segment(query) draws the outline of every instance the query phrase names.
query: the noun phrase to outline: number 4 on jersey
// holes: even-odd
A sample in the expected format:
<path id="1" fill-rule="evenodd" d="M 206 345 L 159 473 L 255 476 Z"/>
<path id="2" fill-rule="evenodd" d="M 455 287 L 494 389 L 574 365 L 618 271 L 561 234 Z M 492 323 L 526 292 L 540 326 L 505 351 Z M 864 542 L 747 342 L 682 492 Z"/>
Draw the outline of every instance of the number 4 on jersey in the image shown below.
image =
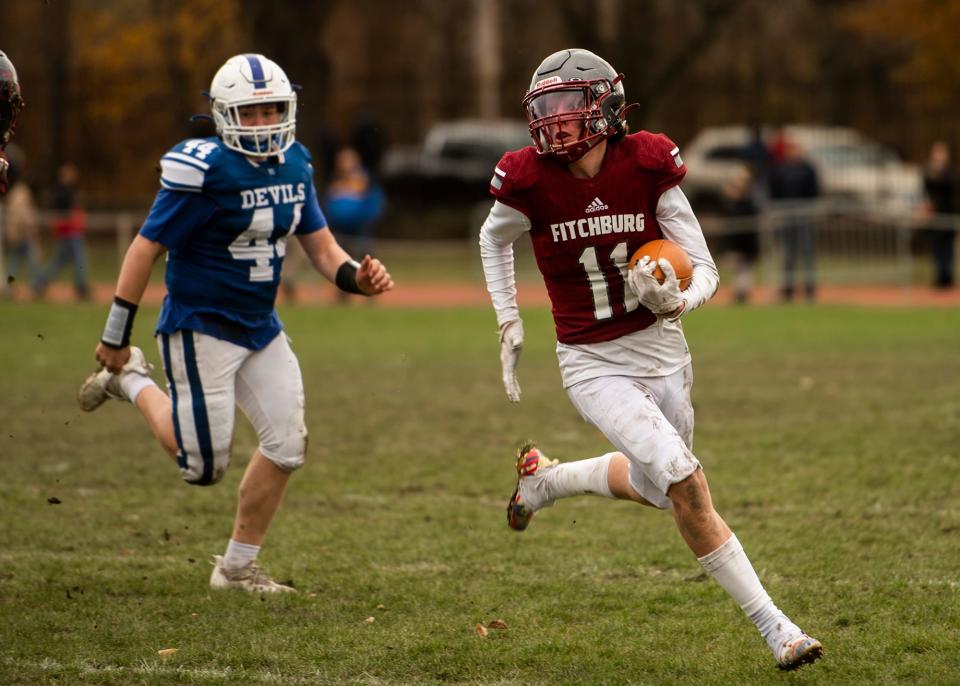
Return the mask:
<path id="1" fill-rule="evenodd" d="M 275 254 L 281 258 L 285 255 L 286 240 L 300 222 L 303 203 L 295 203 L 293 210 L 293 218 L 285 234 L 278 239 L 275 245 L 270 243 L 269 239 L 275 228 L 274 207 L 259 208 L 254 211 L 249 225 L 229 246 L 230 253 L 236 260 L 253 260 L 254 264 L 250 267 L 249 278 L 251 282 L 268 282 L 274 280 L 274 268 L 272 261 Z"/>

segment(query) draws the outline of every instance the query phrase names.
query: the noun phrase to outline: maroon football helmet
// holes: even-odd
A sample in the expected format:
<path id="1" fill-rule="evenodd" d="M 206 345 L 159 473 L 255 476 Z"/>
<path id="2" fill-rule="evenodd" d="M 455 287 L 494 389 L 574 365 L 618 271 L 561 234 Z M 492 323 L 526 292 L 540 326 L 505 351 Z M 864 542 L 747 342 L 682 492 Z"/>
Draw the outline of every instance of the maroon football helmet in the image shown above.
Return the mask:
<path id="1" fill-rule="evenodd" d="M 2 51 L 0 51 L 0 195 L 7 191 L 7 172 L 9 165 L 2 153 L 12 137 L 18 115 L 24 104 L 20 91 L 16 71 L 12 63 Z"/>
<path id="2" fill-rule="evenodd" d="M 567 49 L 555 53 L 546 58 L 535 71 L 523 103 L 532 138 L 539 153 L 551 155 L 565 163 L 575 162 L 602 140 L 625 130 L 625 115 L 634 105 L 626 105 L 622 83 L 623 75 L 615 71 L 611 65 L 594 53 L 581 49 Z"/>
<path id="3" fill-rule="evenodd" d="M 21 94 L 16 71 L 13 64 L 4 53 L 0 50 L 0 150 L 4 149 L 11 138 L 15 128 L 17 117 L 24 104 Z"/>

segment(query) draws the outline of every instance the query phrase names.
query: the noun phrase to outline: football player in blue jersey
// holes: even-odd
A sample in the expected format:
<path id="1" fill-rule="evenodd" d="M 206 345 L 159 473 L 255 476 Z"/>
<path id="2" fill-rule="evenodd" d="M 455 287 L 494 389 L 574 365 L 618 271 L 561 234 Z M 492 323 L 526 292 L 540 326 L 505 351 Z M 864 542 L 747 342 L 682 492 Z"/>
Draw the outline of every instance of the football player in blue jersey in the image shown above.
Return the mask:
<path id="1" fill-rule="evenodd" d="M 287 239 L 296 235 L 314 267 L 343 291 L 371 296 L 393 289 L 393 280 L 381 262 L 366 255 L 358 264 L 337 244 L 318 205 L 310 154 L 295 138 L 296 94 L 282 68 L 262 55 L 248 54 L 231 57 L 214 76 L 209 96 L 218 136 L 182 141 L 161 158 L 161 186 L 148 217 L 125 255 L 109 315 L 95 356 L 103 367 L 86 379 L 77 397 L 83 410 L 92 411 L 109 398 L 133 402 L 189 484 L 210 485 L 221 479 L 229 463 L 235 411 L 238 405 L 257 431 L 259 442 L 240 484 L 234 528 L 224 556 L 214 556 L 210 586 L 261 592 L 291 591 L 291 587 L 277 583 L 256 563 L 259 549 L 282 499 L 290 473 L 303 465 L 307 443 L 302 375 L 274 307 Z M 167 290 L 156 331 L 168 392 L 163 392 L 149 376 L 152 368 L 139 348 L 130 345 L 131 327 L 155 260 L 167 252 L 165 280 Z"/>

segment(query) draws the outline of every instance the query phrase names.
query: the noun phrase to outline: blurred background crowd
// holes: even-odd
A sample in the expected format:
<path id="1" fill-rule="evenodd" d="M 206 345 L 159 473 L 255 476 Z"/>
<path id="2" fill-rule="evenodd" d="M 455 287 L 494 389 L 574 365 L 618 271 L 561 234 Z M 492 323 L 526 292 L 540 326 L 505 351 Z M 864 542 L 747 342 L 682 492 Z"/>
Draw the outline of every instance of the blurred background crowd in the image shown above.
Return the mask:
<path id="1" fill-rule="evenodd" d="M 208 110 L 204 94 L 216 69 L 232 54 L 257 51 L 275 59 L 301 87 L 297 137 L 315 153 L 318 190 L 334 231 L 356 252 L 395 242 L 472 240 L 489 202 L 487 188 L 493 166 L 504 151 L 530 144 L 520 105 L 532 71 L 544 56 L 563 47 L 591 48 L 624 73 L 627 98 L 641 105 L 630 117 L 631 128 L 665 132 L 678 143 L 690 173 L 683 183 L 738 301 L 746 302 L 759 274 L 785 299 L 814 298 L 821 282 L 954 287 L 956 184 L 952 153 L 960 139 L 960 60 L 952 37 L 960 20 L 960 0 L 557 0 L 547 3 L 524 0 L 287 0 L 51 0 L 4 2 L 0 46 L 16 64 L 26 104 L 9 157 L 19 184 L 4 201 L 3 221 L 6 281 L 41 297 L 52 280 L 71 278 L 78 297 L 89 294 L 87 244 L 124 247 L 146 213 L 158 185 L 157 160 L 168 147 L 185 137 L 212 135 L 210 124 L 190 117 Z"/>

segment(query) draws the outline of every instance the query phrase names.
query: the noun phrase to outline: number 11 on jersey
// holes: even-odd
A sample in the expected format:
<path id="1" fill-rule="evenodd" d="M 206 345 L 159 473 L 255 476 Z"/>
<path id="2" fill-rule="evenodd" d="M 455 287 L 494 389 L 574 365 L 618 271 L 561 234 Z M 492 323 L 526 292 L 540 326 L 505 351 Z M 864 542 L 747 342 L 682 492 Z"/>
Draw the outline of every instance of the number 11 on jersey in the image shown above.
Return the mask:
<path id="1" fill-rule="evenodd" d="M 613 315 L 613 309 L 611 301 L 611 290 L 599 262 L 597 246 L 588 246 L 582 253 L 578 261 L 583 266 L 587 276 L 592 295 L 594 307 L 593 311 L 595 319 L 600 320 L 610 319 Z M 608 258 L 621 274 L 623 287 L 623 303 L 625 312 L 630 312 L 639 308 L 639 300 L 629 287 L 626 280 L 628 257 L 628 247 L 627 242 L 622 242 L 615 245 Z"/>

